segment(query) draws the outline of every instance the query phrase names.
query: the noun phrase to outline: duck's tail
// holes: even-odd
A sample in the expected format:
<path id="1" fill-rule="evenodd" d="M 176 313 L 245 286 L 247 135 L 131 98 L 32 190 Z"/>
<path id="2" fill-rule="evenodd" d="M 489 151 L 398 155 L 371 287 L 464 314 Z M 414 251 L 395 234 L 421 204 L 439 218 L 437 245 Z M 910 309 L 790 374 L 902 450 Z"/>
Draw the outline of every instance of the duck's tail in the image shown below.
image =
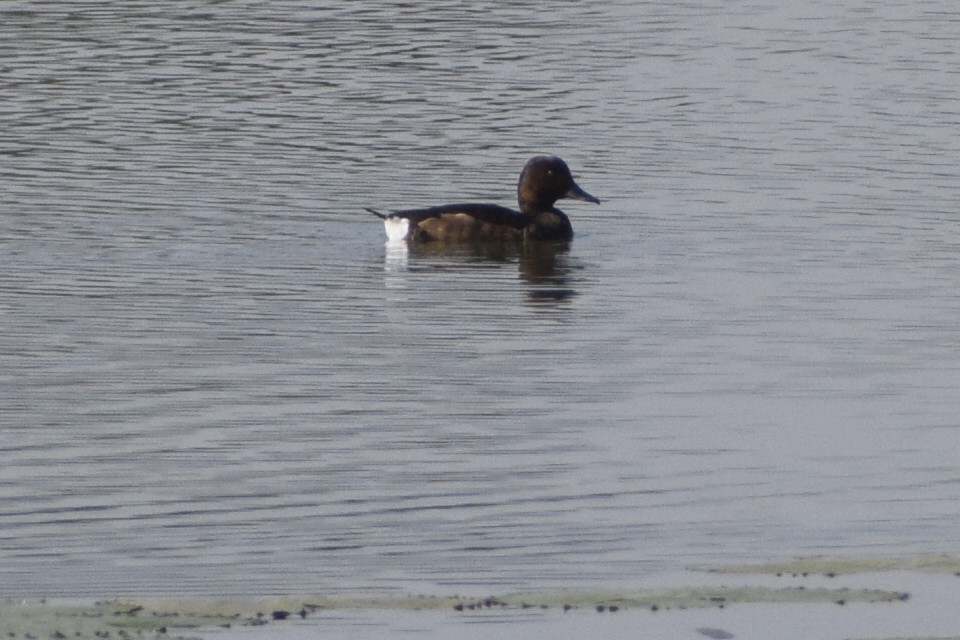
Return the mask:
<path id="1" fill-rule="evenodd" d="M 365 208 L 366 211 L 382 219 L 384 223 L 389 242 L 400 242 L 406 239 L 409 233 L 410 227 L 410 222 L 408 219 L 391 214 L 386 214 L 371 208 Z"/>

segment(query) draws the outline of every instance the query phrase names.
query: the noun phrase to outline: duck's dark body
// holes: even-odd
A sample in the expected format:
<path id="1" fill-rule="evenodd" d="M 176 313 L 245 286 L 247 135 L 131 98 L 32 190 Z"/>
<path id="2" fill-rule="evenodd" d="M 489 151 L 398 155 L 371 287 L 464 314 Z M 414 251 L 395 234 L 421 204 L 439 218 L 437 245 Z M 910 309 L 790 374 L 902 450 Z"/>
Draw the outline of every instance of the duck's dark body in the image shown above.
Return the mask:
<path id="1" fill-rule="evenodd" d="M 387 214 L 369 210 L 383 219 L 389 239 L 419 242 L 439 241 L 456 242 L 533 241 L 568 240 L 574 235 L 568 216 L 552 205 L 560 198 L 574 198 L 599 204 L 599 200 L 582 190 L 574 181 L 567 165 L 559 158 L 551 156 L 536 156 L 527 163 L 522 172 L 518 186 L 519 211 L 496 205 L 467 203 L 391 212 Z"/>
<path id="2" fill-rule="evenodd" d="M 487 241 L 510 241 L 522 239 L 524 234 L 524 219 L 519 213 L 508 208 L 495 205 L 465 203 L 467 204 L 444 205 L 427 208 L 393 212 L 384 218 L 385 224 L 402 225 L 403 221 L 407 221 L 407 229 L 404 239 L 421 242 L 440 240 L 458 242 L 482 240 Z M 401 233 L 397 230 L 392 237 Z"/>

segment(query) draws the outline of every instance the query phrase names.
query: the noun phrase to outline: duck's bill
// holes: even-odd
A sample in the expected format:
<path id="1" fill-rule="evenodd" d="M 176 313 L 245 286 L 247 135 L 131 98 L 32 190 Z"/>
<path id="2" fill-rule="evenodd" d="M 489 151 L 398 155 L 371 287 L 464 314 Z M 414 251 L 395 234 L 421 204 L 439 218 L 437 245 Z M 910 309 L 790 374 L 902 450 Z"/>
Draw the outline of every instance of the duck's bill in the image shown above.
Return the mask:
<path id="1" fill-rule="evenodd" d="M 600 200 L 594 196 L 586 192 L 574 183 L 564 196 L 566 198 L 581 200 L 597 204 L 600 204 Z"/>

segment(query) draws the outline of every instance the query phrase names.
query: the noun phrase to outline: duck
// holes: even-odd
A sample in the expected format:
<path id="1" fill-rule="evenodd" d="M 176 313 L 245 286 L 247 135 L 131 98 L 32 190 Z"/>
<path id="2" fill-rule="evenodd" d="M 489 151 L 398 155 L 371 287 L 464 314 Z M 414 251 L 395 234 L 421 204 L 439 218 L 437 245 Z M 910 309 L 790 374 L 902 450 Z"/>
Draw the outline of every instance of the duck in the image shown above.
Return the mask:
<path id="1" fill-rule="evenodd" d="M 465 203 L 395 211 L 385 213 L 369 207 L 365 210 L 383 219 L 389 242 L 427 243 L 432 242 L 570 241 L 573 236 L 573 228 L 567 215 L 554 206 L 557 200 L 565 198 L 600 204 L 600 200 L 577 185 L 567 164 L 559 156 L 539 155 L 531 158 L 521 172 L 517 188 L 519 211 L 493 204 Z"/>

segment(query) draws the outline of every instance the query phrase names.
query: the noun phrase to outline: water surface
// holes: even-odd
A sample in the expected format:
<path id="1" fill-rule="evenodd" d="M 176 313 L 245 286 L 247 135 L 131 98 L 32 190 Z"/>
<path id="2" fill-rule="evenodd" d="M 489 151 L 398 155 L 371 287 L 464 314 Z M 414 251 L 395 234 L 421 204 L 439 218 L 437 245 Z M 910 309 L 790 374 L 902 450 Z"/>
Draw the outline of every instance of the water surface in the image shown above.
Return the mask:
<path id="1" fill-rule="evenodd" d="M 469 3 L 450 0 L 428 10 L 393 2 L 352 3 L 334 9 L 291 3 L 218 2 L 192 8 L 175 5 L 0 2 L 0 439 L 0 593 L 11 596 L 204 595 L 350 591 L 451 593 L 463 588 L 496 591 L 621 583 L 686 566 L 807 554 L 875 555 L 957 550 L 960 362 L 959 108 L 955 8 L 947 2 L 651 3 Z M 381 223 L 361 210 L 472 200 L 512 204 L 518 172 L 529 155 L 556 152 L 603 205 L 566 202 L 577 236 L 569 248 L 546 255 L 406 253 L 385 247 Z"/>

